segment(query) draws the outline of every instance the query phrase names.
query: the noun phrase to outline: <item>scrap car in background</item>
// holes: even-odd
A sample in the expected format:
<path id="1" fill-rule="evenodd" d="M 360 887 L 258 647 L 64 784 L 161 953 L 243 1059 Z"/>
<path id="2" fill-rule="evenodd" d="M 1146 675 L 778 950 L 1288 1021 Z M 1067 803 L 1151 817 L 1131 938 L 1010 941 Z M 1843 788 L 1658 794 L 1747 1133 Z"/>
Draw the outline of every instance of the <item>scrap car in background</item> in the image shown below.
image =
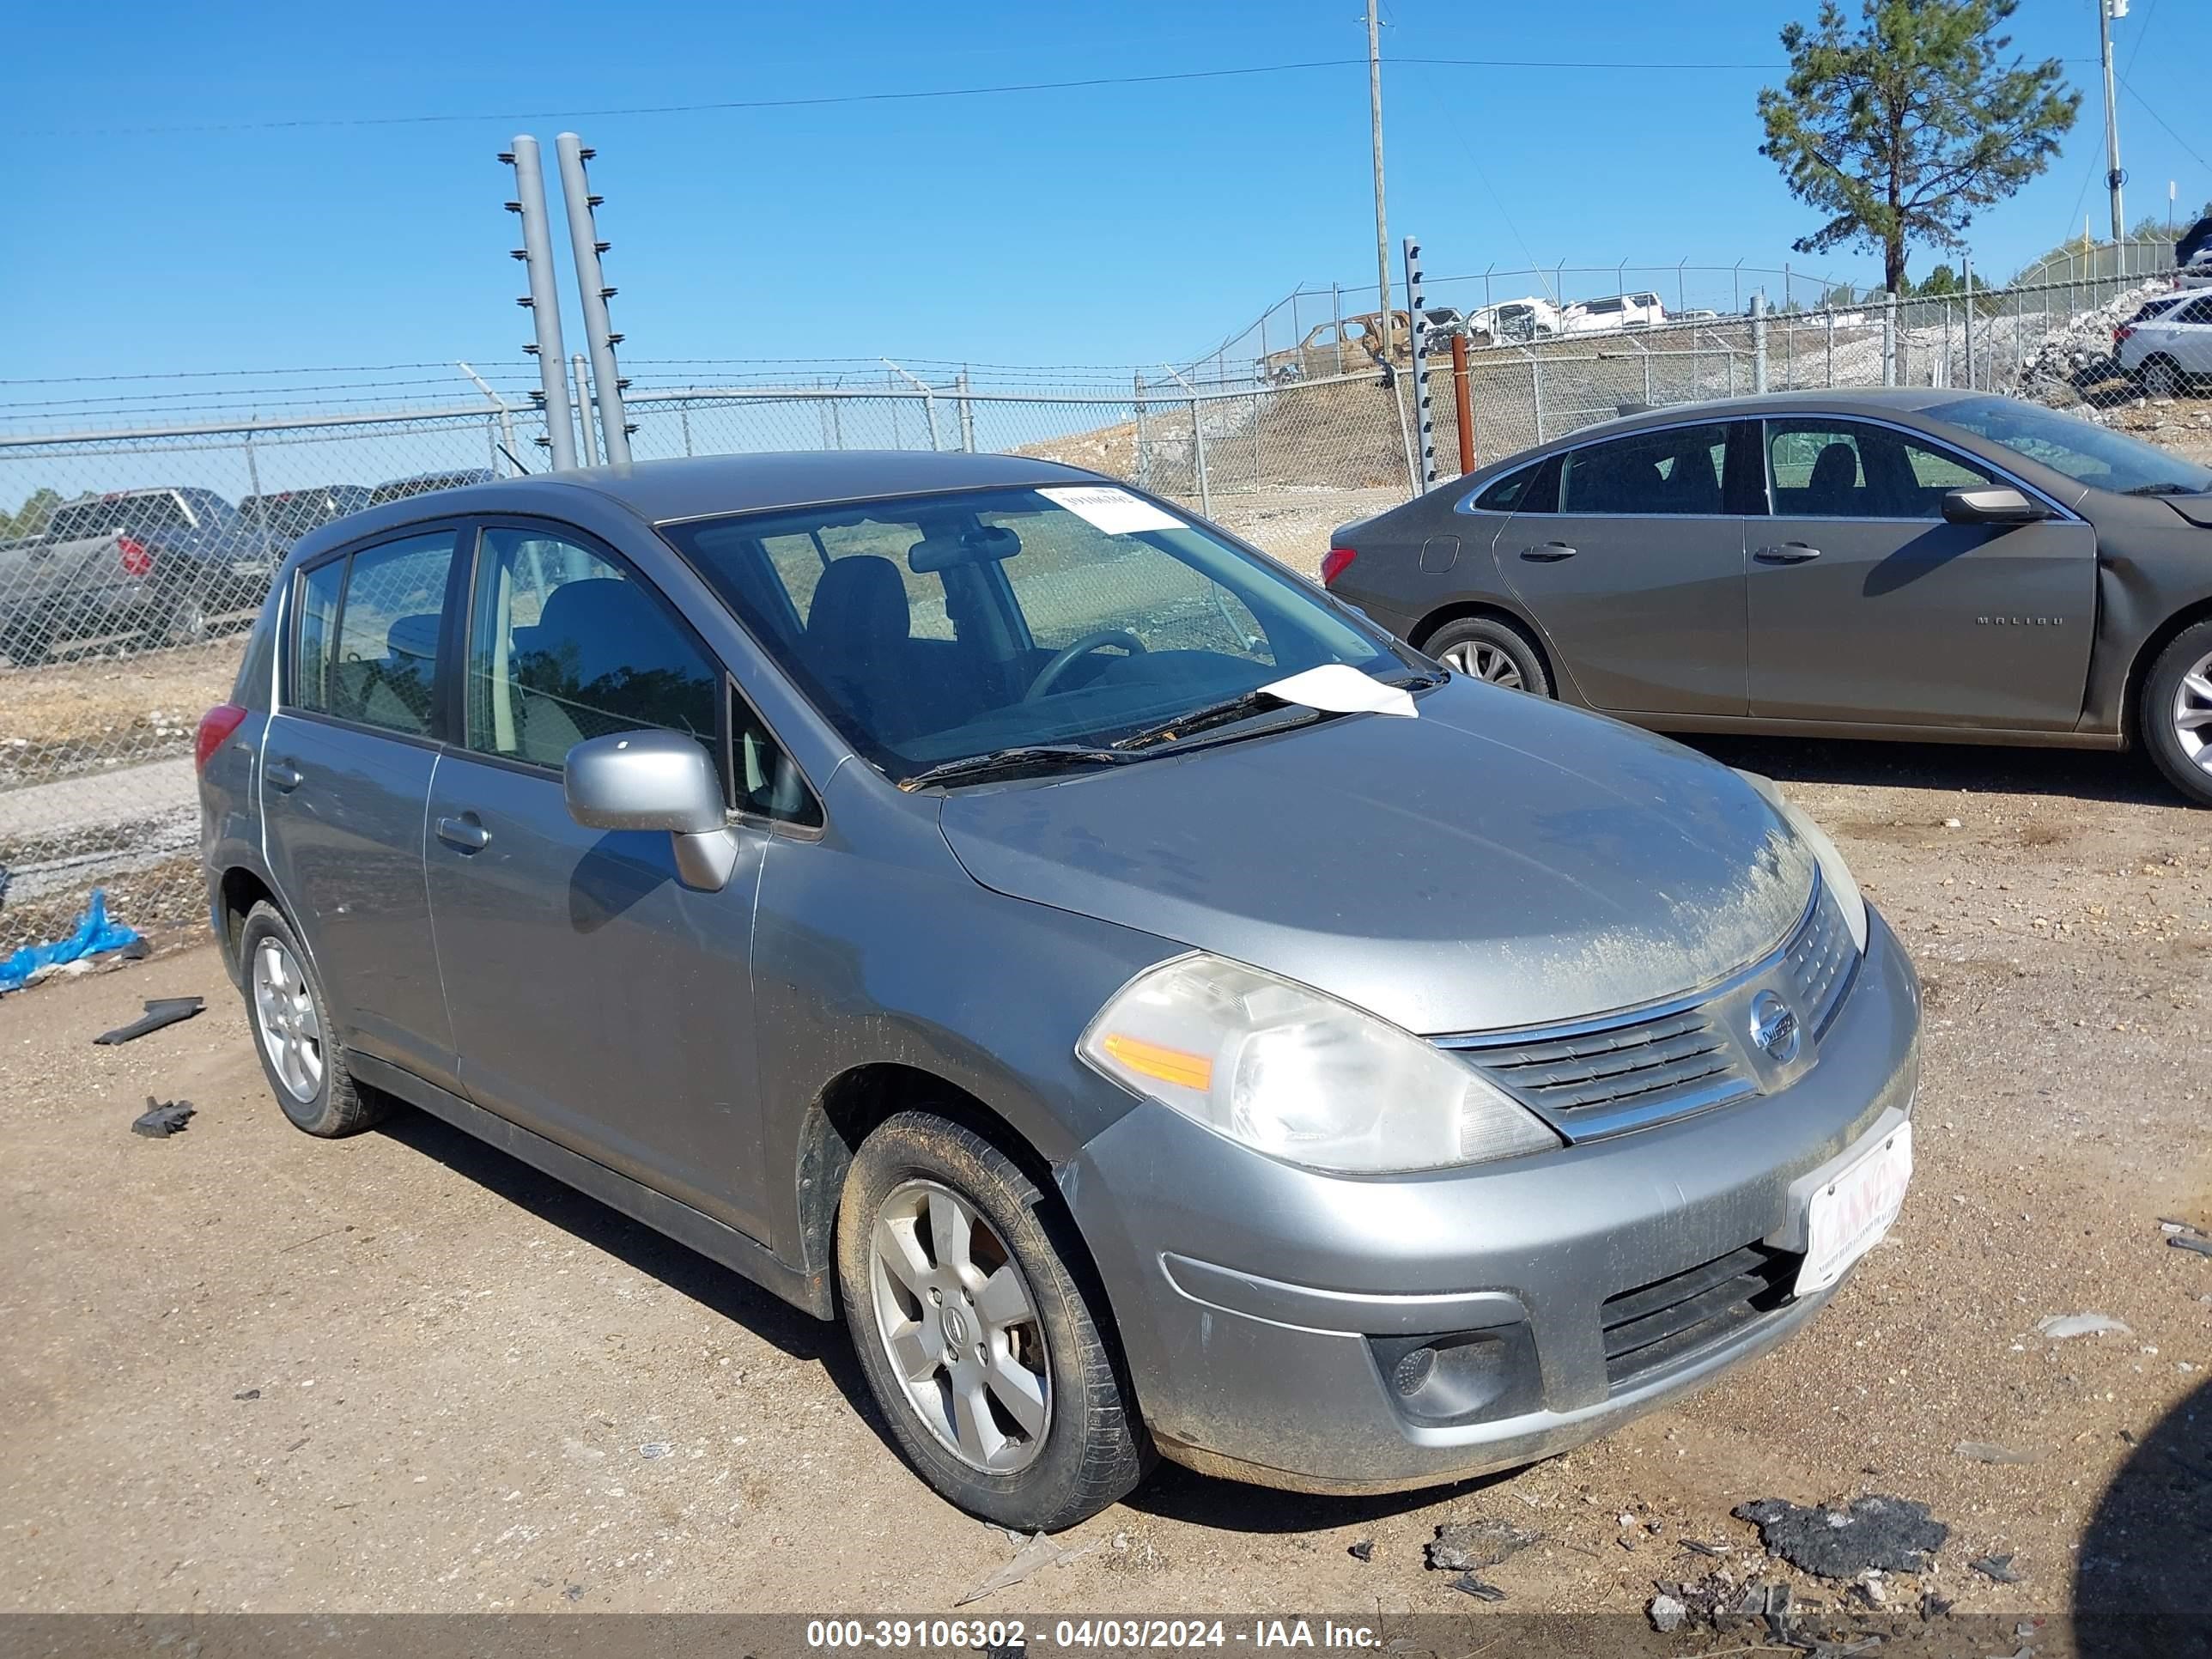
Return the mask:
<path id="1" fill-rule="evenodd" d="M 1492 465 L 1335 534 L 1323 568 L 1332 591 L 1462 672 L 1577 703 L 1658 730 L 1758 732 L 2143 749 L 2191 801 L 2212 802 L 2212 468 L 2038 404 L 1977 392 L 1919 389 L 1784 393 L 1650 410 L 1587 428 Z"/>

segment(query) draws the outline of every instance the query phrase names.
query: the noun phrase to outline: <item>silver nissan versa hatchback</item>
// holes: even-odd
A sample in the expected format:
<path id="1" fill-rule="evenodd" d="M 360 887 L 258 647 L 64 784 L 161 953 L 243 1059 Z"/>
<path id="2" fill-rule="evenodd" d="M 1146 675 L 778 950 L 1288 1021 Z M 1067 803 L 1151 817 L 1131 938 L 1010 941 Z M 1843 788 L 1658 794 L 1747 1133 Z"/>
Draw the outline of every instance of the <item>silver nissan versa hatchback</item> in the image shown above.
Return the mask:
<path id="1" fill-rule="evenodd" d="M 229 702 L 207 715 L 198 741 L 210 910 L 278 1103 L 302 1130 L 337 1136 L 409 1102 L 642 1220 L 826 1320 L 842 1312 L 898 1448 L 952 1502 L 1012 1528 L 1062 1528 L 1130 1492 L 1157 1453 L 1206 1472 L 1322 1492 L 1402 1489 L 1531 1461 L 1586 1440 L 1767 1350 L 1804 1324 L 1896 1216 L 1910 1173 L 1919 1006 L 1912 968 L 1822 833 L 1765 783 L 1612 720 L 1450 674 L 1263 556 L 1164 502 L 1060 465 L 980 455 L 842 453 L 667 462 L 484 483 L 394 501 L 312 532 L 287 558 Z"/>

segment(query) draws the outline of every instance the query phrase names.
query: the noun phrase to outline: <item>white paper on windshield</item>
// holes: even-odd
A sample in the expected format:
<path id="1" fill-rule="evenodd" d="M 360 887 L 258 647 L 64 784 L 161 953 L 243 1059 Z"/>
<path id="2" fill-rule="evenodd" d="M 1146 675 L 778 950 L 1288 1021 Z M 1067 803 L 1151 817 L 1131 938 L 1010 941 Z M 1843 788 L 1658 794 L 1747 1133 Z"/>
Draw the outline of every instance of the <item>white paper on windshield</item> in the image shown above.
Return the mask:
<path id="1" fill-rule="evenodd" d="M 1405 689 L 1384 684 L 1347 665 L 1335 664 L 1308 670 L 1259 688 L 1261 691 L 1287 702 L 1326 711 L 1346 713 L 1368 712 L 1417 718 L 1414 700 Z"/>
<path id="2" fill-rule="evenodd" d="M 1109 486 L 1047 487 L 1036 492 L 1109 535 L 1185 528 L 1184 521 L 1125 490 Z"/>

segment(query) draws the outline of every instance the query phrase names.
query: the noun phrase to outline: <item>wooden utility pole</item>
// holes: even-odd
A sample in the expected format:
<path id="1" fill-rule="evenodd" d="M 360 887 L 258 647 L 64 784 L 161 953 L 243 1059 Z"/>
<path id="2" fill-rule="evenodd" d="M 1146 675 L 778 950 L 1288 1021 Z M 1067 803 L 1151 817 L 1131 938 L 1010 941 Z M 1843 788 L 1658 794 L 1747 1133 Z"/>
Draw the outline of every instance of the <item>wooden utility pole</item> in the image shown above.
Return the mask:
<path id="1" fill-rule="evenodd" d="M 1371 139 L 1379 303 L 1379 339 L 1382 362 L 1390 362 L 1392 345 L 1392 315 L 1385 197 L 1377 0 L 1368 0 L 1365 16 L 1369 57 Z"/>

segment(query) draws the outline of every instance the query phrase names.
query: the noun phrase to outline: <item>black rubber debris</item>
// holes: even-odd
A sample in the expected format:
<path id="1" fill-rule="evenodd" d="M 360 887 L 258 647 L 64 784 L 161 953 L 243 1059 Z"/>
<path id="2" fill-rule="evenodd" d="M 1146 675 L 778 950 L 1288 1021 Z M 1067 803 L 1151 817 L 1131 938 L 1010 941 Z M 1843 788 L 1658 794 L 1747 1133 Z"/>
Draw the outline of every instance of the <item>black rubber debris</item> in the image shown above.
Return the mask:
<path id="1" fill-rule="evenodd" d="M 2169 1247 L 2194 1252 L 2212 1257 L 2212 1238 L 2193 1234 L 2176 1234 L 2167 1238 Z"/>
<path id="2" fill-rule="evenodd" d="M 1948 1525 L 1932 1518 L 1926 1504 L 1893 1497 L 1869 1494 L 1841 1507 L 1802 1506 L 1775 1498 L 1742 1504 L 1731 1511 L 1736 1517 L 1756 1524 L 1768 1552 L 1817 1577 L 1854 1579 L 1871 1567 L 1887 1572 L 1918 1572 L 1925 1567 L 1927 1554 L 1941 1547 L 1948 1536 Z"/>
<path id="3" fill-rule="evenodd" d="M 1919 1615 L 1924 1623 L 1948 1616 L 1954 1604 L 1954 1600 L 1938 1595 L 1932 1591 L 1924 1594 L 1919 1605 Z"/>
<path id="4" fill-rule="evenodd" d="M 1435 1540 L 1425 1547 L 1427 1566 L 1431 1570 L 1468 1573 L 1498 1565 L 1540 1540 L 1537 1534 L 1498 1520 L 1484 1520 L 1469 1522 L 1449 1523 L 1437 1527 Z"/>
<path id="5" fill-rule="evenodd" d="M 1449 1588 L 1486 1602 L 1498 1602 L 1506 1598 L 1506 1592 L 1501 1588 L 1481 1580 L 1473 1571 L 1462 1572 L 1450 1583 Z"/>
<path id="6" fill-rule="evenodd" d="M 1967 1564 L 1970 1569 L 1996 1583 L 2008 1584 L 2021 1583 L 2024 1576 L 2013 1568 L 2014 1557 L 2011 1553 L 2002 1555 L 1990 1555 L 1972 1559 Z"/>
<path id="7" fill-rule="evenodd" d="M 234 1395 L 234 1401 L 247 1401 L 261 1399 L 261 1390 L 257 1388 L 241 1391 Z"/>
<path id="8" fill-rule="evenodd" d="M 1699 1556 L 1710 1559 L 1724 1559 L 1730 1552 L 1693 1540 L 1684 1539 L 1678 1541 L 1678 1547 Z"/>
<path id="9" fill-rule="evenodd" d="M 105 1032 L 94 1040 L 96 1046 L 112 1046 L 126 1043 L 165 1027 L 187 1020 L 204 1010 L 204 1000 L 198 996 L 149 1000 L 144 1004 L 144 1016 L 131 1024 Z"/>
<path id="10" fill-rule="evenodd" d="M 1375 1546 L 1372 1540 L 1363 1540 L 1350 1546 L 1347 1553 L 1353 1559 L 1364 1562 L 1371 1561 Z"/>
<path id="11" fill-rule="evenodd" d="M 167 1138 L 182 1132 L 196 1111 L 189 1100 L 160 1103 L 150 1095 L 146 1099 L 147 1110 L 137 1118 L 131 1126 L 133 1133 L 150 1138 Z"/>

